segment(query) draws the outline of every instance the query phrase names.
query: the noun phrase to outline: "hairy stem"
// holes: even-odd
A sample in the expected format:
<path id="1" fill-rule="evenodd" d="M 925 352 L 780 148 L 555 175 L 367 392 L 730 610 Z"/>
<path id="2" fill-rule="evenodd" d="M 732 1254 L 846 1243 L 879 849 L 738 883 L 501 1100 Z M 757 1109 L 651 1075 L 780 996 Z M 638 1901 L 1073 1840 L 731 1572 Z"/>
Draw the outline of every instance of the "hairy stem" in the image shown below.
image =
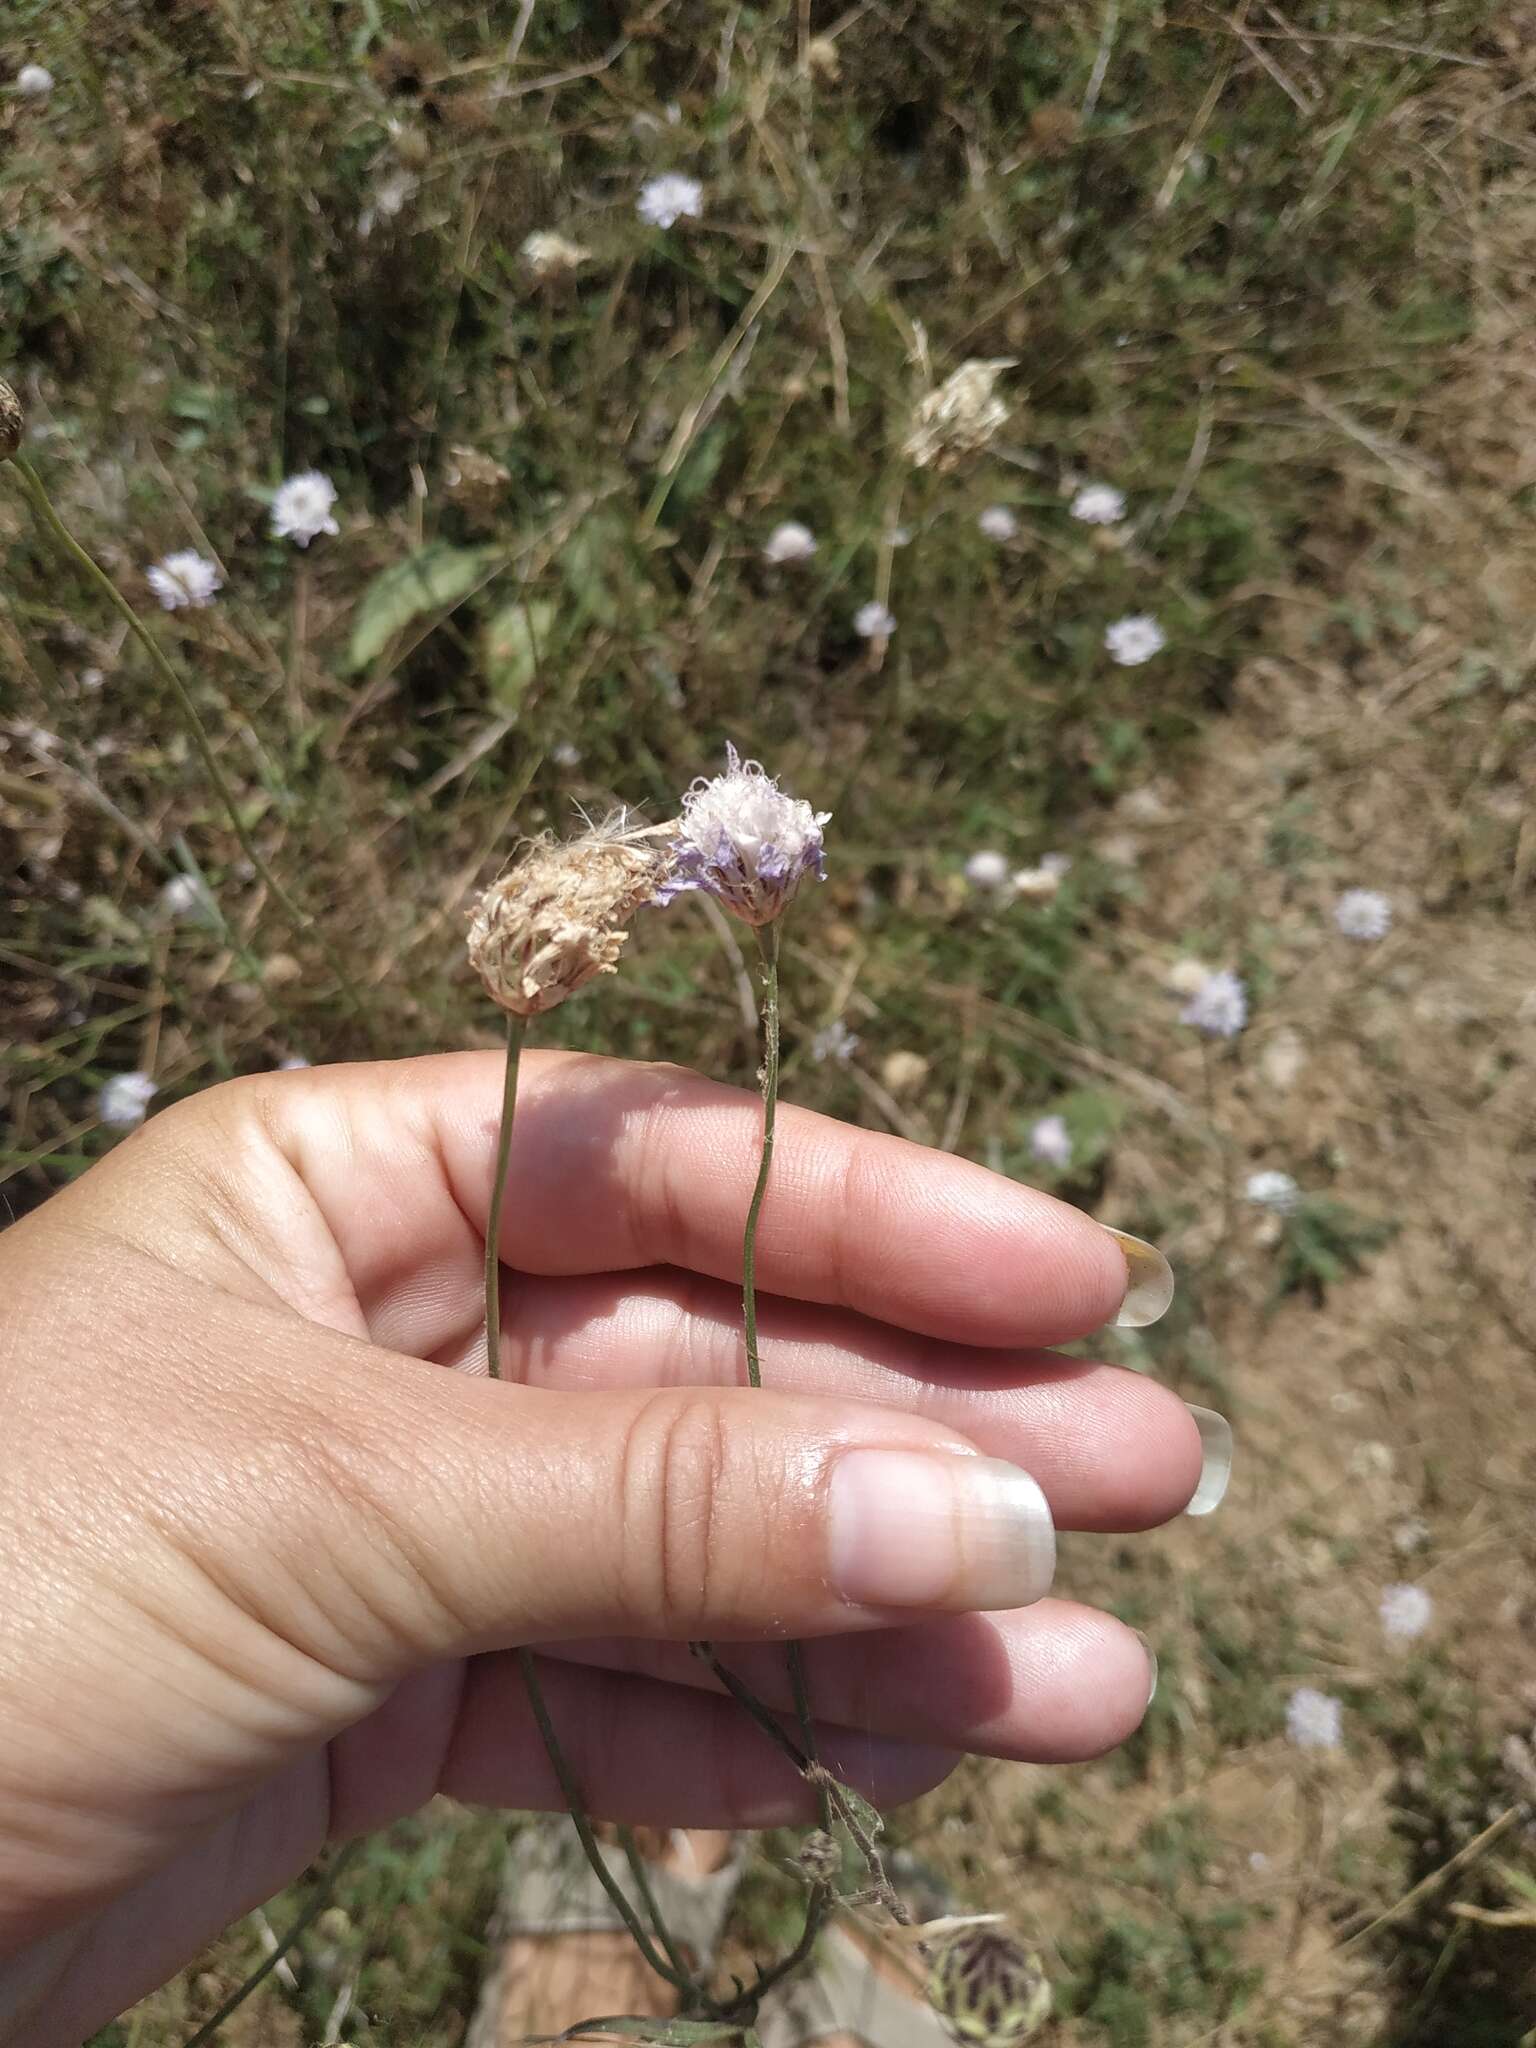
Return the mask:
<path id="1" fill-rule="evenodd" d="M 607 1864 L 596 1841 L 577 1780 L 553 1726 L 531 1650 L 522 1646 L 517 1652 L 519 1667 L 539 1732 L 588 1864 L 628 1929 L 648 1966 L 691 2001 L 700 1995 L 685 1967 L 677 1967 L 659 1952 Z M 508 1013 L 504 1075 L 493 1184 L 486 1225 L 484 1276 L 487 1368 L 491 1379 L 501 1379 L 500 1310 L 500 1237 L 521 1054 L 526 1033 L 526 1020 Z M 664 1935 L 669 1957 L 674 1952 L 671 1937 Z"/>
<path id="2" fill-rule="evenodd" d="M 19 454 L 11 457 L 11 466 L 38 521 L 57 546 L 86 575 L 116 611 L 147 654 L 158 675 L 172 693 L 203 766 L 224 809 L 241 851 L 276 903 L 295 934 L 314 939 L 375 1052 L 379 1051 L 373 1018 L 330 940 L 312 917 L 301 909 L 261 855 L 240 813 L 235 793 L 220 763 L 207 728 L 185 683 L 119 588 L 65 527 L 33 465 Z"/>

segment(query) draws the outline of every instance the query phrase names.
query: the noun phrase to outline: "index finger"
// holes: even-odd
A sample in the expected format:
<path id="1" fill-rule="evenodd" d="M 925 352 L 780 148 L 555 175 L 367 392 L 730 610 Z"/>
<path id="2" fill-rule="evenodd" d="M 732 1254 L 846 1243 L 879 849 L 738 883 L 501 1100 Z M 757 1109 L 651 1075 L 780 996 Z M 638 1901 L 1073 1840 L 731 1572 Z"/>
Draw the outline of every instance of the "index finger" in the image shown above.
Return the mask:
<path id="1" fill-rule="evenodd" d="M 1051 1344 L 1080 1336 L 1118 1318 L 1139 1324 L 1162 1312 L 1173 1285 L 1165 1262 L 1147 1246 L 1128 1255 L 1121 1239 L 1076 1208 L 963 1160 L 781 1104 L 772 1173 L 758 1228 L 757 1277 L 763 1290 L 849 1309 L 925 1334 L 986 1346 Z M 727 1281 L 740 1277 L 743 1227 L 760 1157 L 763 1109 L 758 1098 L 678 1068 L 554 1052 L 524 1058 L 499 1248 L 504 1261 L 522 1270 L 555 1275 L 671 1265 Z M 398 1145 L 402 1123 L 427 1124 L 456 1204 L 478 1230 L 485 1226 L 494 1167 L 502 1069 L 498 1054 L 458 1054 L 391 1066 L 382 1107 Z"/>

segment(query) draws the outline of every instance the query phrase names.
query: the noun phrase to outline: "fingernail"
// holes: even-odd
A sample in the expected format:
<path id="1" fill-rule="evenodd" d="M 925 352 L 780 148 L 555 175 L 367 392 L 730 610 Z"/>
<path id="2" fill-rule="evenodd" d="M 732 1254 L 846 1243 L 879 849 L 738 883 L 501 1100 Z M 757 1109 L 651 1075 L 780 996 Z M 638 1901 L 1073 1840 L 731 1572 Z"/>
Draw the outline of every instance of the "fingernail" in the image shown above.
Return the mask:
<path id="1" fill-rule="evenodd" d="M 840 1597 L 861 1605 L 953 1611 L 1005 1609 L 1033 1604 L 1049 1590 L 1055 1566 L 1055 1532 L 1050 1510 L 1038 1484 L 1025 1472 L 1001 1459 L 865 1448 L 844 1454 L 833 1468 L 828 1493 L 830 1575 Z"/>
<path id="2" fill-rule="evenodd" d="M 1200 1433 L 1203 1455 L 1201 1473 L 1196 1489 L 1185 1511 L 1188 1516 L 1198 1517 L 1210 1514 L 1219 1506 L 1227 1490 L 1233 1459 L 1233 1431 L 1228 1420 L 1215 1410 L 1186 1403 Z"/>
<path id="3" fill-rule="evenodd" d="M 1159 1674 L 1159 1662 L 1157 1654 L 1150 1640 L 1144 1632 L 1137 1630 L 1135 1632 L 1144 1650 L 1149 1666 L 1149 1683 L 1145 1707 L 1149 1708 L 1156 1694 Z"/>
<path id="4" fill-rule="evenodd" d="M 1105 1226 L 1122 1251 L 1128 1270 L 1127 1291 L 1113 1323 L 1114 1327 L 1135 1329 L 1146 1327 L 1158 1321 L 1167 1311 L 1174 1297 L 1175 1283 L 1170 1263 L 1155 1246 L 1130 1234 Z"/>

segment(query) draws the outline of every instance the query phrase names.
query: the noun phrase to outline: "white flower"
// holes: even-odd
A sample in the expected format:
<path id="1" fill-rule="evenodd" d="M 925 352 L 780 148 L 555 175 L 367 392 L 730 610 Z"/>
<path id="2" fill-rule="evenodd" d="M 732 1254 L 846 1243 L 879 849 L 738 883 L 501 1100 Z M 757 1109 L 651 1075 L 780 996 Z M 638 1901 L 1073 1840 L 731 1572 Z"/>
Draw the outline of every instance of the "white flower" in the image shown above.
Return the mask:
<path id="1" fill-rule="evenodd" d="M 278 1071 L 291 1071 L 306 1070 L 310 1068 L 311 1062 L 303 1057 L 295 1055 L 283 1058 L 278 1064 Z"/>
<path id="2" fill-rule="evenodd" d="M 591 251 L 555 232 L 549 231 L 535 231 L 527 236 L 521 246 L 521 255 L 535 277 L 542 280 L 573 272 L 590 259 Z"/>
<path id="3" fill-rule="evenodd" d="M 1038 1118 L 1030 1129 L 1028 1142 L 1032 1156 L 1038 1162 L 1064 1168 L 1072 1162 L 1072 1141 L 1064 1119 L 1057 1113 Z"/>
<path id="4" fill-rule="evenodd" d="M 1070 857 L 1059 853 L 1049 853 L 1034 867 L 1015 870 L 1011 878 L 1011 886 L 1016 894 L 1029 900 L 1043 902 L 1051 900 L 1058 892 L 1063 878 L 1070 870 L 1072 863 Z"/>
<path id="5" fill-rule="evenodd" d="M 913 537 L 912 529 L 906 525 L 898 524 L 887 528 L 884 537 L 885 542 L 891 549 L 902 549 L 911 544 Z"/>
<path id="6" fill-rule="evenodd" d="M 157 1085 L 144 1072 L 128 1072 L 111 1077 L 102 1087 L 98 1096 L 98 1114 L 102 1122 L 110 1127 L 124 1129 L 134 1127 L 143 1121 L 149 1102 L 157 1092 Z"/>
<path id="7" fill-rule="evenodd" d="M 1393 914 L 1391 901 L 1380 892 L 1356 887 L 1344 892 L 1337 900 L 1334 911 L 1334 920 L 1340 933 L 1349 938 L 1362 941 L 1376 941 L 1385 936 L 1391 925 Z"/>
<path id="8" fill-rule="evenodd" d="M 189 915 L 205 906 L 208 901 L 206 891 L 195 876 L 183 873 L 173 877 L 165 883 L 160 892 L 159 901 L 162 910 L 168 917 L 177 918 Z"/>
<path id="9" fill-rule="evenodd" d="M 53 89 L 55 82 L 53 75 L 41 64 L 30 63 L 23 66 L 17 73 L 14 84 L 16 92 L 23 97 L 34 98 L 46 98 Z"/>
<path id="10" fill-rule="evenodd" d="M 649 179 L 641 189 L 637 202 L 637 212 L 645 223 L 665 229 L 672 227 L 680 217 L 698 218 L 702 215 L 703 189 L 698 179 L 679 173 L 665 173 Z"/>
<path id="11" fill-rule="evenodd" d="M 1095 525 L 1111 525 L 1119 523 L 1125 517 L 1126 501 L 1124 493 L 1109 484 L 1088 484 L 1079 489 L 1071 502 L 1070 511 L 1072 517 L 1082 522 Z"/>
<path id="12" fill-rule="evenodd" d="M 791 520 L 777 525 L 770 534 L 763 548 L 764 559 L 773 565 L 801 561 L 813 556 L 817 550 L 817 542 L 811 530 L 802 522 Z"/>
<path id="13" fill-rule="evenodd" d="M 1249 1176 L 1245 1184 L 1245 1198 L 1248 1202 L 1283 1215 L 1293 1214 L 1301 1200 L 1300 1189 L 1292 1176 L 1280 1170 L 1271 1169 L 1257 1171 Z"/>
<path id="14" fill-rule="evenodd" d="M 1286 1709 L 1286 1733 L 1291 1742 L 1301 1749 L 1338 1748 L 1341 1739 L 1342 1704 L 1336 1697 L 1303 1685 L 1292 1692 Z"/>
<path id="15" fill-rule="evenodd" d="M 980 850 L 969 857 L 963 869 L 967 880 L 980 889 L 998 889 L 1009 881 L 1009 867 L 1005 856 L 1000 852 L 992 850 Z"/>
<path id="16" fill-rule="evenodd" d="M 284 480 L 273 497 L 270 530 L 275 538 L 290 538 L 303 548 L 319 534 L 338 535 L 339 527 L 331 512 L 338 494 L 331 480 L 319 470 L 296 474 Z"/>
<path id="17" fill-rule="evenodd" d="M 1383 1629 L 1390 1639 L 1411 1640 L 1421 1635 L 1428 1627 L 1432 1618 L 1433 1604 L 1431 1597 L 1425 1589 L 1416 1585 L 1400 1583 L 1387 1586 L 1382 1593 L 1378 1610 Z"/>
<path id="18" fill-rule="evenodd" d="M 1402 1554 L 1406 1555 L 1424 1547 L 1429 1540 L 1430 1534 L 1429 1526 L 1422 1516 L 1413 1515 L 1404 1519 L 1393 1532 L 1394 1547 Z"/>
<path id="19" fill-rule="evenodd" d="M 861 637 L 872 640 L 885 640 L 896 630 L 896 620 L 892 612 L 883 604 L 875 599 L 861 606 L 854 616 L 853 624 L 855 632 Z"/>
<path id="20" fill-rule="evenodd" d="M 729 744 L 725 774 L 696 780 L 685 794 L 672 845 L 671 866 L 655 896 L 662 905 L 695 889 L 714 895 L 726 908 L 757 928 L 771 923 L 784 911 L 805 875 L 825 876 L 822 827 L 832 814 L 814 812 L 808 803 L 786 794 L 757 761 L 744 761 Z"/>
<path id="21" fill-rule="evenodd" d="M 215 564 L 192 549 L 172 552 L 146 570 L 146 580 L 163 608 L 172 611 L 181 608 L 204 608 L 211 604 L 224 579 Z"/>
<path id="22" fill-rule="evenodd" d="M 1000 373 L 1017 365 L 1017 358 L 967 359 L 938 388 L 928 391 L 916 408 L 902 450 L 915 467 L 937 466 L 942 470 L 953 468 L 964 457 L 981 451 L 1007 422 L 1010 410 L 993 390 Z"/>
<path id="23" fill-rule="evenodd" d="M 988 538 L 1001 543 L 1014 539 L 1018 532 L 1018 522 L 1013 512 L 1005 505 L 994 505 L 986 508 L 978 515 L 977 525 L 982 534 Z"/>
<path id="24" fill-rule="evenodd" d="M 837 1019 L 825 1026 L 814 1035 L 809 1047 L 811 1058 L 819 1064 L 831 1059 L 838 1064 L 846 1064 L 861 1043 L 859 1037 L 850 1031 L 842 1019 Z"/>
<path id="25" fill-rule="evenodd" d="M 1248 1013 L 1246 986 L 1231 970 L 1221 969 L 1208 973 L 1180 1012 L 1180 1020 L 1207 1035 L 1214 1037 L 1233 1037 L 1245 1027 Z"/>
<path id="26" fill-rule="evenodd" d="M 1104 632 L 1104 646 L 1116 663 L 1123 666 L 1141 665 L 1166 647 L 1166 637 L 1158 622 L 1149 614 L 1126 616 L 1110 624 Z"/>
<path id="27" fill-rule="evenodd" d="M 576 768 L 582 760 L 581 750 L 570 741 L 560 741 L 550 748 L 550 760 L 555 766 L 568 770 Z"/>
<path id="28" fill-rule="evenodd" d="M 358 217 L 358 232 L 366 239 L 380 220 L 388 220 L 396 218 L 419 188 L 419 180 L 416 175 L 402 168 L 398 168 L 374 185 L 370 198 Z"/>

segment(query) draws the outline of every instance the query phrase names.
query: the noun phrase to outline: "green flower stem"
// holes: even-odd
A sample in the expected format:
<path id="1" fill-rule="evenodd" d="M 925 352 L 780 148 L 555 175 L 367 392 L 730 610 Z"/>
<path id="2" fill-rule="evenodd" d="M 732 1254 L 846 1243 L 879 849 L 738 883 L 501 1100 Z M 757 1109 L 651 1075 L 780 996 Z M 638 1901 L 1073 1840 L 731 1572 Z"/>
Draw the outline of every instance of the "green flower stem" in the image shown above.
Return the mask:
<path id="1" fill-rule="evenodd" d="M 362 1845 L 360 1837 L 342 1847 L 334 1856 L 309 1902 L 263 1961 L 196 2031 L 184 2044 L 184 2048 L 201 2048 L 214 2039 L 221 2027 L 272 1972 L 331 1902 L 343 1871 Z"/>
<path id="2" fill-rule="evenodd" d="M 688 1960 L 672 1935 L 656 1898 L 645 1862 L 639 1851 L 632 1828 L 626 1824 L 618 1826 L 617 1833 L 634 1885 L 659 1940 L 675 1970 L 685 1977 L 689 1975 Z"/>
<path id="3" fill-rule="evenodd" d="M 754 1389 L 762 1385 L 756 1299 L 756 1241 L 760 1215 L 770 1178 L 774 1149 L 780 1062 L 779 929 L 777 920 L 756 932 L 762 961 L 764 993 L 762 1007 L 764 1054 L 761 1078 L 764 1110 L 761 1158 L 744 1230 L 742 1258 L 743 1317 L 748 1381 Z M 802 1651 L 799 1644 L 791 1641 L 786 1652 L 794 1705 L 804 1747 L 811 1762 L 817 1762 L 816 1738 Z M 831 1812 L 824 1789 L 818 1795 L 821 1827 L 831 1826 Z"/>
<path id="4" fill-rule="evenodd" d="M 657 1950 L 625 1893 L 612 1874 L 596 1840 L 575 1775 L 554 1728 L 531 1650 L 521 1646 L 517 1652 L 519 1667 L 540 1735 L 589 1866 L 627 1927 L 648 1966 L 691 2002 L 700 1995 L 686 1968 L 677 1967 Z M 491 1379 L 501 1379 L 500 1312 L 500 1236 L 521 1054 L 526 1033 L 526 1019 L 508 1013 L 506 1028 L 506 1053 L 493 1185 L 486 1226 L 484 1273 L 487 1365 Z M 674 1947 L 669 1936 L 665 1937 L 669 1955 Z"/>
<path id="5" fill-rule="evenodd" d="M 39 476 L 25 456 L 13 455 L 10 464 L 38 521 L 53 541 L 102 593 L 144 649 L 162 681 L 170 688 L 204 767 L 219 797 L 241 850 L 297 935 L 314 939 L 375 1053 L 380 1051 L 373 1018 L 330 940 L 313 918 L 299 907 L 260 853 L 243 820 L 232 787 L 220 763 L 207 728 L 186 685 L 161 648 L 117 586 L 67 529 L 56 512 Z"/>

